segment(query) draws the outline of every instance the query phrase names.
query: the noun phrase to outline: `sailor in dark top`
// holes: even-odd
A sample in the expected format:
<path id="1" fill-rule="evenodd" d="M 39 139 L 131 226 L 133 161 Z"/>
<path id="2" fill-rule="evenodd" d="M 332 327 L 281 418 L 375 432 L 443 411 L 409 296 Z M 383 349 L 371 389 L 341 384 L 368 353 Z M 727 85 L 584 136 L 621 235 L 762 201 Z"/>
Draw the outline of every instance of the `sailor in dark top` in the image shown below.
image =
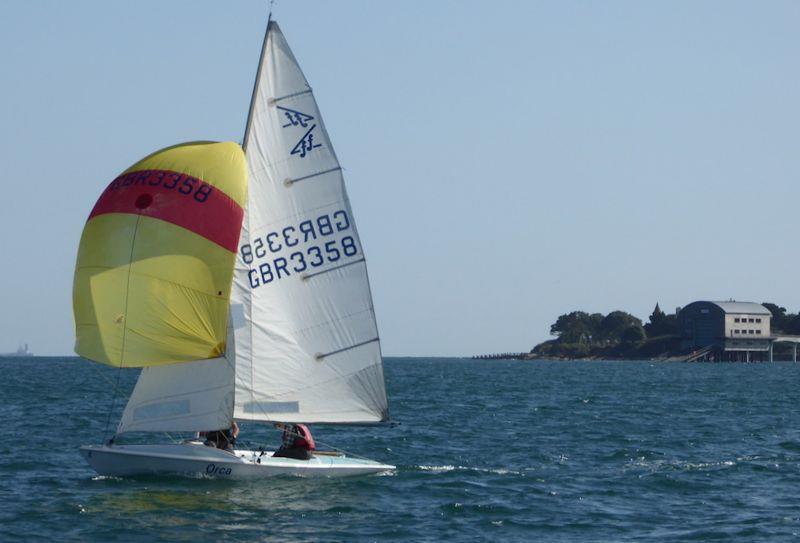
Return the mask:
<path id="1" fill-rule="evenodd" d="M 232 421 L 230 429 L 219 430 L 203 432 L 200 433 L 201 437 L 205 437 L 204 445 L 214 447 L 232 452 L 239 433 L 239 428 L 235 421 Z"/>
<path id="2" fill-rule="evenodd" d="M 315 444 L 310 431 L 306 425 L 300 424 L 290 424 L 276 423 L 275 427 L 283 430 L 282 441 L 282 445 L 273 455 L 273 457 L 283 457 L 304 460 L 308 460 L 312 457 L 312 453 L 315 449 Z"/>

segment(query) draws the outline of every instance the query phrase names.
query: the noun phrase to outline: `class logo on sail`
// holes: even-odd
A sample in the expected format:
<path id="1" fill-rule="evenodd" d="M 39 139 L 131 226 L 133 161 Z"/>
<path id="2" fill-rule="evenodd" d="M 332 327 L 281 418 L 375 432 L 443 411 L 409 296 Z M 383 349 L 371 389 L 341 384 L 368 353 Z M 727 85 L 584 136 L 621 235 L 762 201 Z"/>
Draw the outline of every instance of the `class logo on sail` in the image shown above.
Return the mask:
<path id="1" fill-rule="evenodd" d="M 300 126 L 307 129 L 309 121 L 315 120 L 313 116 L 295 110 L 280 106 L 276 106 L 278 110 L 282 111 L 287 121 L 288 122 L 281 127 L 286 128 L 292 126 Z"/>
<path id="2" fill-rule="evenodd" d="M 300 139 L 291 150 L 290 155 L 299 155 L 300 158 L 305 158 L 309 152 L 322 146 L 321 144 L 316 142 L 314 130 L 317 128 L 317 124 L 309 124 L 316 118 L 314 116 L 292 109 L 280 106 L 276 106 L 283 114 L 285 121 L 281 128 L 299 127 L 307 129 Z"/>

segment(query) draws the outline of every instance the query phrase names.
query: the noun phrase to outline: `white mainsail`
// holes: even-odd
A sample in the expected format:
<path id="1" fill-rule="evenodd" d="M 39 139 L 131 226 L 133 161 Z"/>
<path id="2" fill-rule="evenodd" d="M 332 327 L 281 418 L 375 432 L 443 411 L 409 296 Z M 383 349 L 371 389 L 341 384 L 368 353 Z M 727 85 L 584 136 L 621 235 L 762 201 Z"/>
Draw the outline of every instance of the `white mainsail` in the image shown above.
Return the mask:
<path id="1" fill-rule="evenodd" d="M 249 198 L 242 231 L 231 303 L 241 304 L 244 324 L 236 327 L 236 375 L 235 418 L 295 422 L 361 423 L 388 420 L 388 413 L 379 340 L 363 252 L 344 185 L 341 170 L 311 90 L 277 23 L 269 22 L 244 143 L 249 175 Z"/>
<path id="2" fill-rule="evenodd" d="M 315 423 L 364 423 L 388 420 L 388 410 L 379 340 L 362 246 L 355 226 L 340 167 L 309 86 L 276 22 L 268 24 L 244 142 L 249 172 L 249 192 L 234 280 L 228 349 L 224 358 L 143 369 L 116 433 L 135 431 L 196 431 L 227 427 L 231 419 Z"/>

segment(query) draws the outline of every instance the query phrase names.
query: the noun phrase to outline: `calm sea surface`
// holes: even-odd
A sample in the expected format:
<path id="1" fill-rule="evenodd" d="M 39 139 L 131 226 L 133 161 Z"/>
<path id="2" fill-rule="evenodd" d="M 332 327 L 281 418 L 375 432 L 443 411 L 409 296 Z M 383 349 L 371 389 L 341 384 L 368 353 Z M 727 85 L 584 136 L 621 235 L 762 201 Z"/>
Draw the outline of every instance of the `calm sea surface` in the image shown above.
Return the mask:
<path id="1" fill-rule="evenodd" d="M 314 428 L 318 440 L 399 467 L 393 475 L 337 480 L 276 479 L 252 483 L 178 478 L 115 479 L 98 477 L 84 463 L 76 448 L 101 441 L 113 395 L 108 382 L 117 372 L 76 358 L 1 359 L 0 414 L 7 430 L 0 444 L 0 541 L 68 540 L 73 541 L 584 541 L 780 541 L 798 538 L 800 523 L 800 364 L 688 364 L 637 362 L 531 362 L 442 359 L 390 359 L 385 363 L 392 417 L 403 424 L 394 428 Z M 255 443 L 278 444 L 278 433 L 256 425 L 243 425 L 242 438 Z M 132 389 L 137 371 L 123 372 L 122 388 Z"/>

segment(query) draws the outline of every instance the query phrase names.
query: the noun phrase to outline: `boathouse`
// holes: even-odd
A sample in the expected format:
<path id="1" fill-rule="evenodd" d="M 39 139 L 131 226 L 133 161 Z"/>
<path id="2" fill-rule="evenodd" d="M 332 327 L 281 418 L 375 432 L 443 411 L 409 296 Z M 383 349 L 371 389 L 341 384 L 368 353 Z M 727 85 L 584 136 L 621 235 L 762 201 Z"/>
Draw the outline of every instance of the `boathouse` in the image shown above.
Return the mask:
<path id="1" fill-rule="evenodd" d="M 725 302 L 697 301 L 686 306 L 679 311 L 677 317 L 679 333 L 681 337 L 681 346 L 686 349 L 706 351 L 710 360 L 740 361 L 763 360 L 770 357 L 772 341 L 770 323 L 772 314 L 763 305 L 755 303 L 730 301 Z"/>

